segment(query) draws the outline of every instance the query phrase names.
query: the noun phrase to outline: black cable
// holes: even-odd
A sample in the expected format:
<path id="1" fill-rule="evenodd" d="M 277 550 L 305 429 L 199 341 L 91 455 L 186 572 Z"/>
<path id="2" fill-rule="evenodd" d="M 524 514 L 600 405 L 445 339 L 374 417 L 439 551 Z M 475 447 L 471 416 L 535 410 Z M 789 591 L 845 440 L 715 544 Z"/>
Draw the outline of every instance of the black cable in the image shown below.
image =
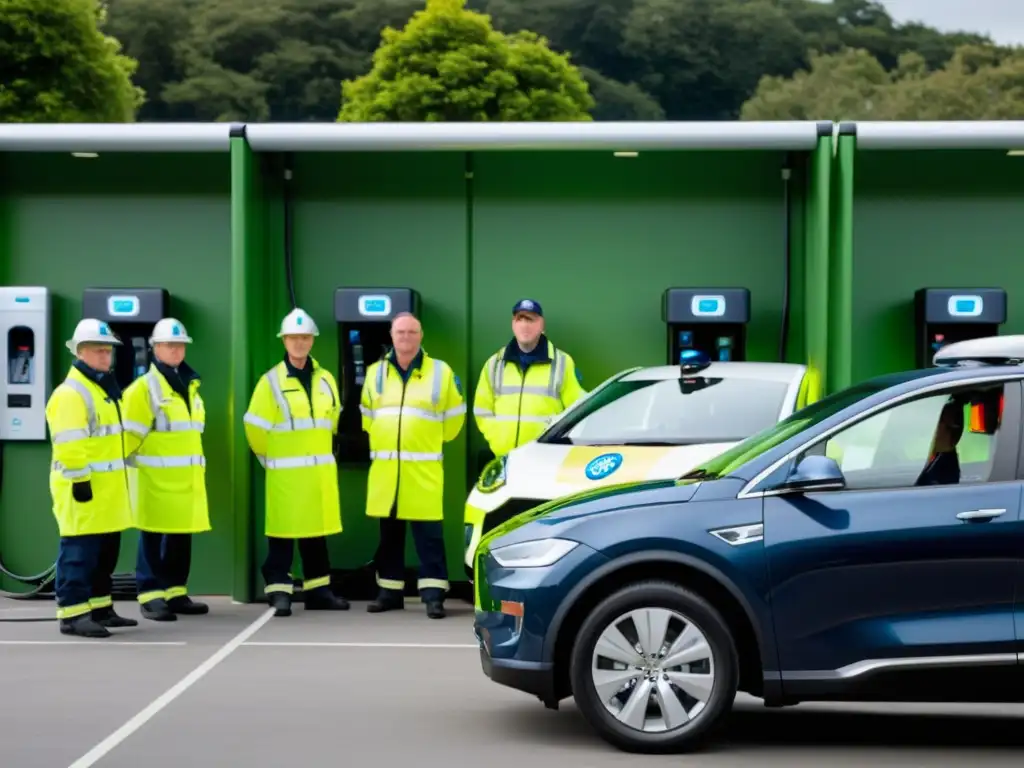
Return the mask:
<path id="1" fill-rule="evenodd" d="M 291 184 L 293 174 L 292 169 L 292 153 L 287 153 L 284 160 L 285 164 L 283 179 L 283 206 L 284 232 L 283 239 L 284 255 L 287 286 L 291 303 L 293 309 L 297 307 L 293 270 L 292 235 Z"/>
<path id="2" fill-rule="evenodd" d="M 791 268 L 791 206 L 790 181 L 792 174 L 792 159 L 790 153 L 786 153 L 782 170 L 783 188 L 783 249 L 784 253 L 782 314 L 778 352 L 778 360 L 785 363 L 789 328 Z"/>

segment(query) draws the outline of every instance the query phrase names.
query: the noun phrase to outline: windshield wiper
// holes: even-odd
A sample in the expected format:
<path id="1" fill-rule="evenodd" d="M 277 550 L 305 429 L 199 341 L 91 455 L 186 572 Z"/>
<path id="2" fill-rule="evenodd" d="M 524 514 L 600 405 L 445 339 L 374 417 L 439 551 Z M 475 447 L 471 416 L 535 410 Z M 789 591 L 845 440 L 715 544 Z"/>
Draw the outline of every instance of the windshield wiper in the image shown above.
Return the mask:
<path id="1" fill-rule="evenodd" d="M 718 479 L 718 473 L 710 471 L 704 468 L 696 468 L 683 475 L 681 479 L 693 479 L 697 480 L 714 479 Z"/>

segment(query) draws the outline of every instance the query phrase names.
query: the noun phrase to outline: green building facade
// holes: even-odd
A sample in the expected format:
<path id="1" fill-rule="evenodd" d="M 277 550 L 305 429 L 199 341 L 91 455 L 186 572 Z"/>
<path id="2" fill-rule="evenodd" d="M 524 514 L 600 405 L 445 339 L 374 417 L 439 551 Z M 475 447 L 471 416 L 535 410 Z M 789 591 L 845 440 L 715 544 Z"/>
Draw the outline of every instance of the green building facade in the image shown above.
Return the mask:
<path id="1" fill-rule="evenodd" d="M 914 366 L 913 295 L 921 287 L 1003 287 L 1021 262 L 1012 256 L 1024 218 L 1015 214 L 1024 160 L 1006 154 L 1024 143 L 1024 124 L 844 124 L 786 123 L 10 125 L 0 126 L 0 285 L 47 287 L 51 292 L 53 333 L 47 353 L 55 386 L 72 360 L 63 345 L 80 318 L 85 288 L 166 288 L 171 310 L 195 338 L 188 360 L 201 373 L 209 420 L 205 436 L 213 533 L 197 536 L 191 590 L 253 600 L 259 593 L 256 568 L 262 556 L 262 471 L 246 446 L 241 420 L 257 377 L 282 356 L 277 328 L 293 297 L 321 328 L 312 354 L 334 372 L 342 364 L 333 293 L 341 287 L 410 287 L 419 293 L 426 351 L 452 365 L 470 402 L 483 361 L 510 337 L 510 308 L 525 295 L 544 303 L 550 337 L 574 355 L 588 389 L 625 366 L 666 363 L 666 330 L 661 313 L 662 294 L 670 287 L 746 287 L 751 293 L 747 359 L 808 363 L 827 392 L 875 374 Z M 0 555 L 6 568 L 20 574 L 41 572 L 52 563 L 57 541 L 47 486 L 49 443 L 12 441 L 3 444 L 0 496 Z M 340 466 L 344 530 L 331 544 L 335 567 L 354 571 L 372 560 L 377 524 L 363 516 L 366 467 Z M 483 442 L 469 416 L 462 436 L 446 448 L 446 534 L 452 575 L 461 573 L 462 509 Z M 1024 312 L 1010 296 L 1006 333 L 1023 329 Z M 133 570 L 135 537 L 126 535 L 119 571 Z"/>

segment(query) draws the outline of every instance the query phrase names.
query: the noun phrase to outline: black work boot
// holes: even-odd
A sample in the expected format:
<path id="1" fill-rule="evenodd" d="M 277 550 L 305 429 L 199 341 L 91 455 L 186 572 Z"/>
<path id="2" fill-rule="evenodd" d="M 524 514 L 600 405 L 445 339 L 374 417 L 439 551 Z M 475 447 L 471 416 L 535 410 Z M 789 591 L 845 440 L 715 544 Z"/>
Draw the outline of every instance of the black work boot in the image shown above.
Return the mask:
<path id="1" fill-rule="evenodd" d="M 434 600 L 426 602 L 426 612 L 428 617 L 432 619 L 440 619 L 446 617 L 446 612 L 443 605 L 443 602 Z"/>
<path id="2" fill-rule="evenodd" d="M 141 614 L 144 618 L 155 621 L 162 622 L 176 621 L 177 617 L 169 608 L 167 602 L 162 598 L 156 598 L 140 605 Z"/>
<path id="3" fill-rule="evenodd" d="M 123 617 L 117 614 L 112 606 L 108 606 L 103 608 L 92 610 L 92 617 L 97 623 L 106 628 L 116 628 L 133 627 L 138 626 L 138 620 Z"/>
<path id="4" fill-rule="evenodd" d="M 86 614 L 69 619 L 60 619 L 60 630 L 61 634 L 90 638 L 105 638 L 110 637 L 112 633 L 94 620 L 91 614 Z"/>
<path id="5" fill-rule="evenodd" d="M 306 610 L 322 610 L 345 611 L 349 610 L 350 606 L 348 601 L 344 598 L 336 595 L 331 591 L 329 587 L 320 587 L 304 594 L 304 605 Z"/>
<path id="6" fill-rule="evenodd" d="M 291 602 L 291 598 L 289 594 L 282 592 L 273 592 L 268 597 L 268 602 L 275 610 L 274 617 L 287 617 L 292 615 Z"/>
<path id="7" fill-rule="evenodd" d="M 387 590 L 381 590 L 375 600 L 371 601 L 367 606 L 367 611 L 371 613 L 379 613 L 394 610 L 404 610 L 404 596 L 400 593 Z"/>
<path id="8" fill-rule="evenodd" d="M 207 604 L 191 600 L 189 596 L 180 596 L 167 600 L 167 605 L 170 611 L 175 614 L 186 615 L 203 615 L 209 613 L 209 608 Z"/>

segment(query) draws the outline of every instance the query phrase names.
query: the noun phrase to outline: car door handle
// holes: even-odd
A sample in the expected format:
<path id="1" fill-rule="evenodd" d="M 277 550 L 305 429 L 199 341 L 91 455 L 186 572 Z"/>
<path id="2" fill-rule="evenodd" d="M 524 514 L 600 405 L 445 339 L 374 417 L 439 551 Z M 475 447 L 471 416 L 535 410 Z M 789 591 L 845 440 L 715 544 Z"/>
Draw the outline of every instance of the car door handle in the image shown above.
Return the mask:
<path id="1" fill-rule="evenodd" d="M 1001 509 L 990 508 L 988 509 L 980 509 L 962 512 L 955 515 L 958 519 L 966 521 L 982 521 L 996 518 L 1006 513 L 1006 509 Z"/>

